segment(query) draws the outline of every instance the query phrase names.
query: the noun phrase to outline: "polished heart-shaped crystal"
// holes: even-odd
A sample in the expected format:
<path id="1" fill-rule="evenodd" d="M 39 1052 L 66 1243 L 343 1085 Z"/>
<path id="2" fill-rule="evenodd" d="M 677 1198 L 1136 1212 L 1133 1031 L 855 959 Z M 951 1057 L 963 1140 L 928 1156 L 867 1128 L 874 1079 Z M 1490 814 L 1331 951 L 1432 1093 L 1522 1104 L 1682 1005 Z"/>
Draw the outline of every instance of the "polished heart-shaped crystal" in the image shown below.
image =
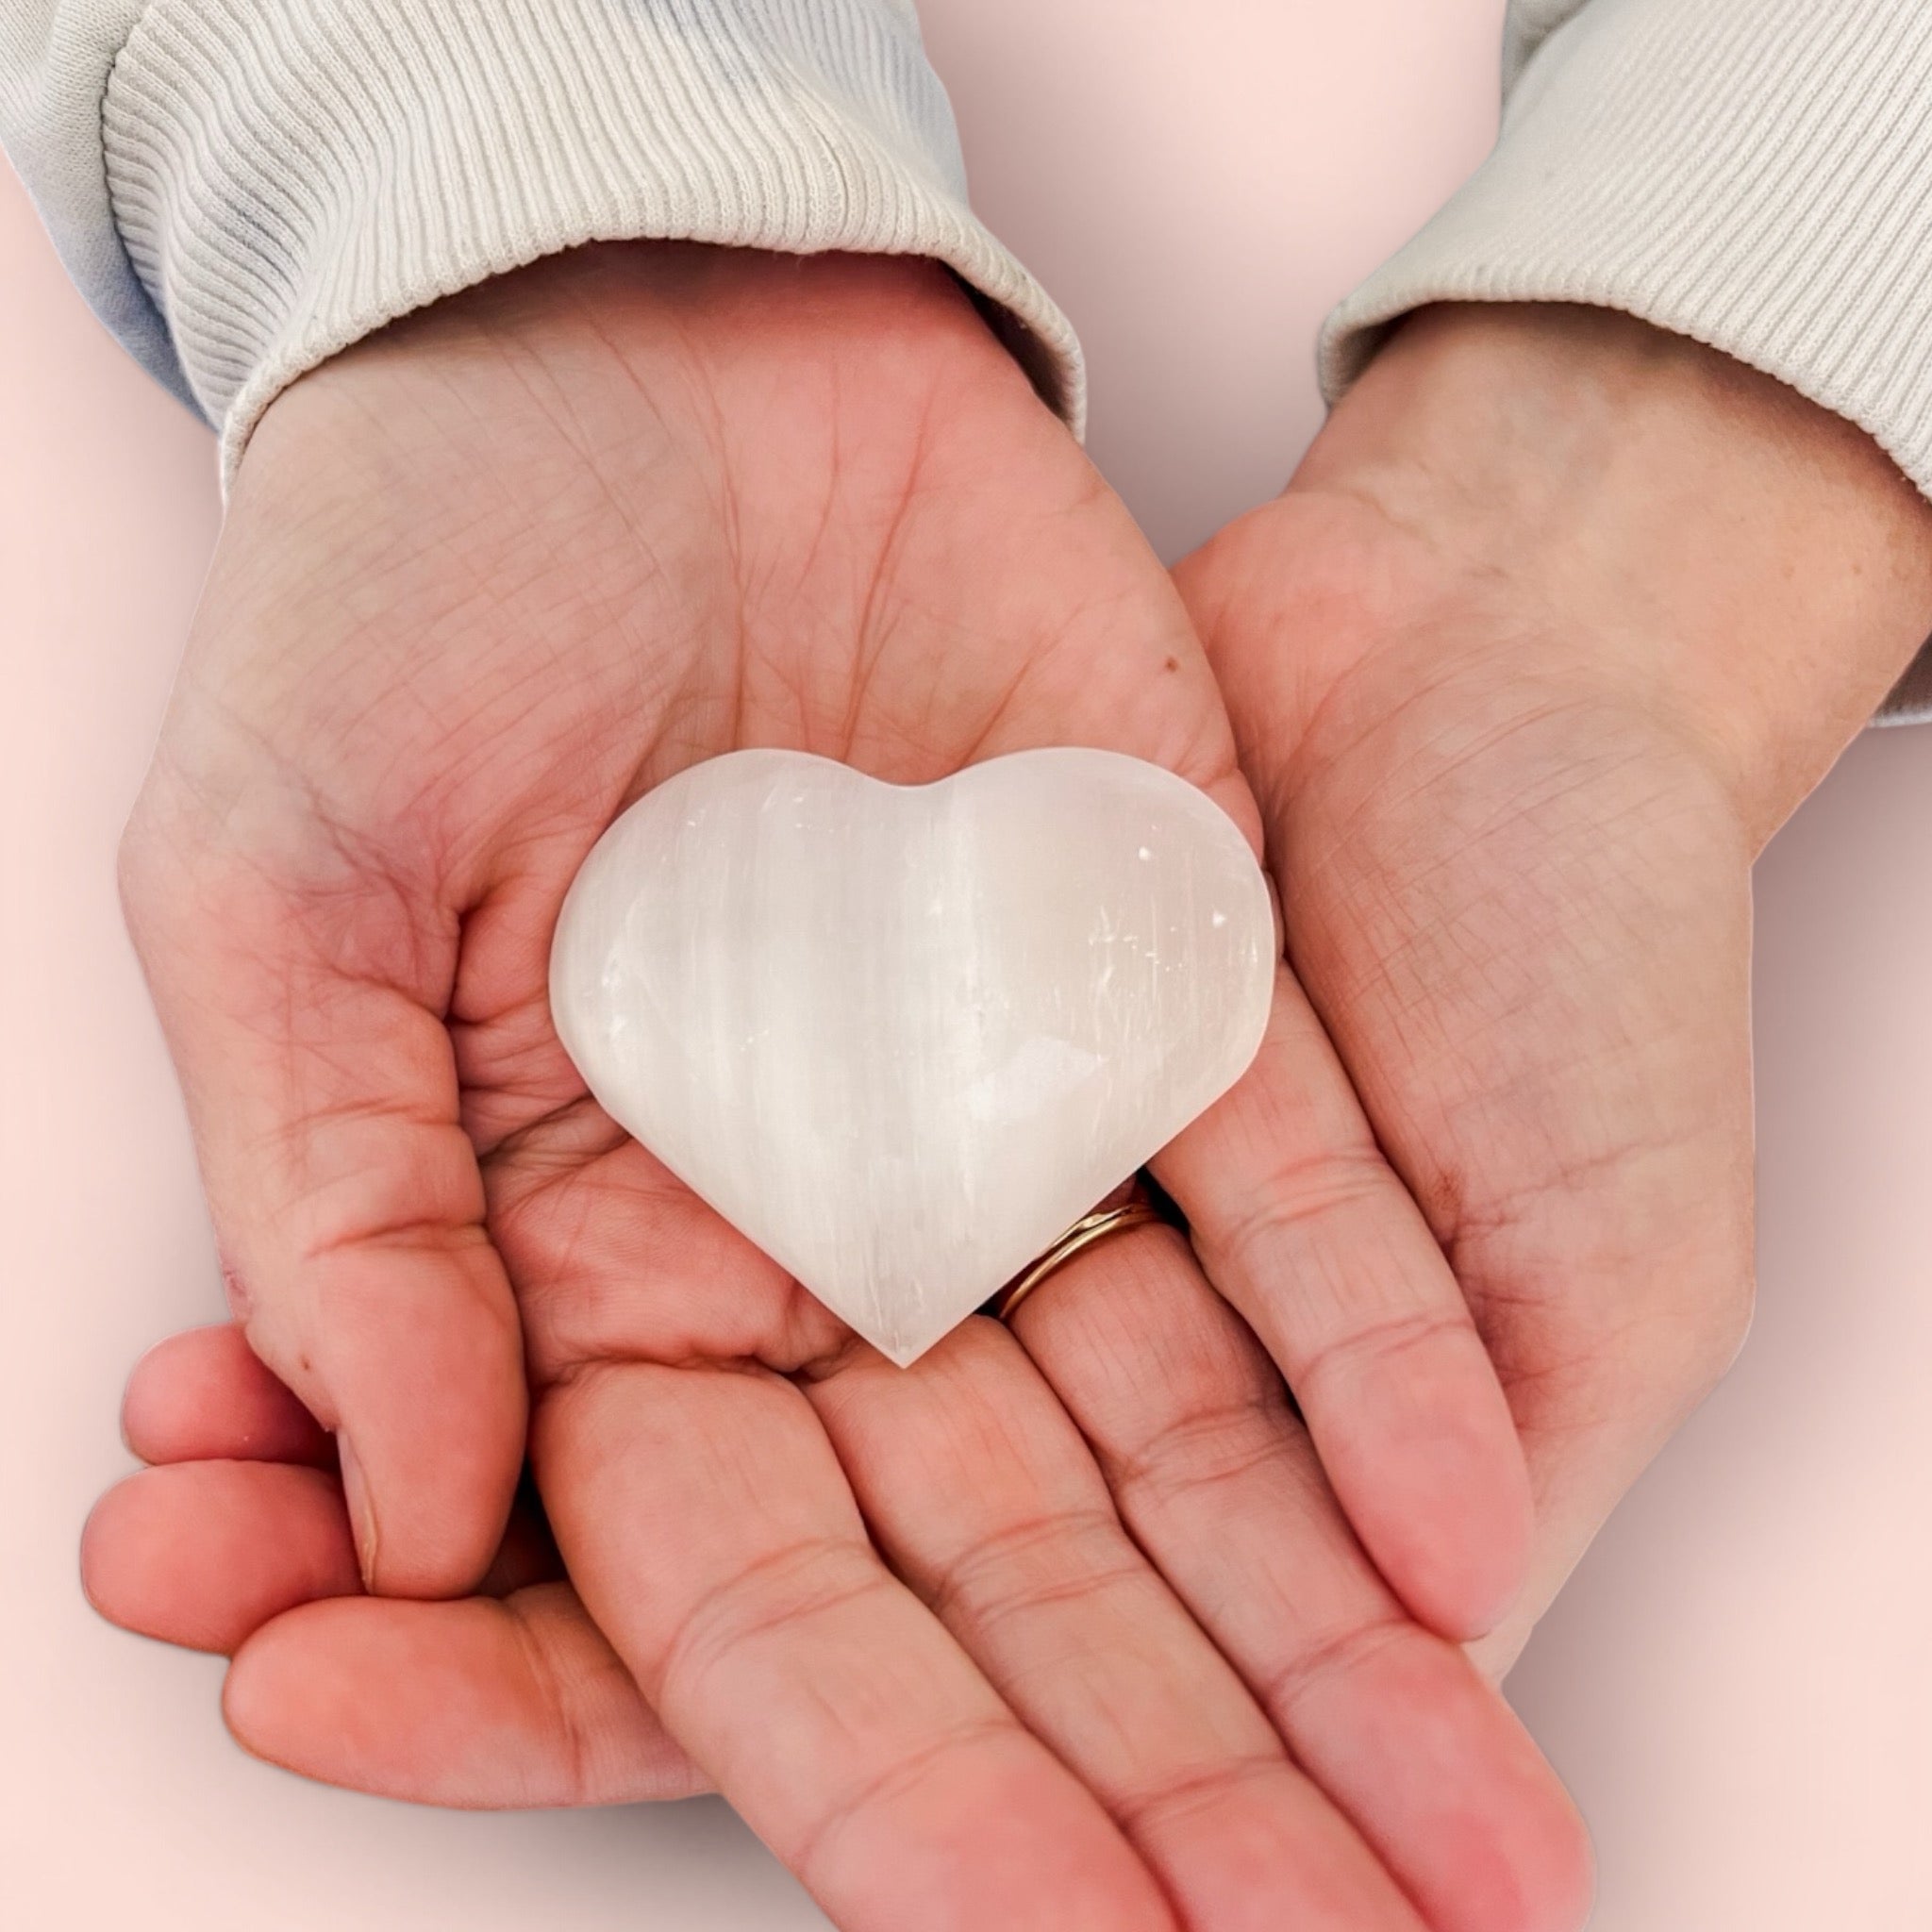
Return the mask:
<path id="1" fill-rule="evenodd" d="M 926 786 L 896 787 L 805 753 L 745 751 L 686 769 L 629 808 L 593 848 L 568 895 L 552 951 L 551 997 L 558 1034 L 598 1102 L 700 1196 L 895 1363 L 909 1364 L 1235 1083 L 1258 1050 L 1270 1003 L 1275 949 L 1271 900 L 1254 854 L 1237 826 L 1203 792 L 1158 766 L 1094 749 L 1018 752 Z"/>

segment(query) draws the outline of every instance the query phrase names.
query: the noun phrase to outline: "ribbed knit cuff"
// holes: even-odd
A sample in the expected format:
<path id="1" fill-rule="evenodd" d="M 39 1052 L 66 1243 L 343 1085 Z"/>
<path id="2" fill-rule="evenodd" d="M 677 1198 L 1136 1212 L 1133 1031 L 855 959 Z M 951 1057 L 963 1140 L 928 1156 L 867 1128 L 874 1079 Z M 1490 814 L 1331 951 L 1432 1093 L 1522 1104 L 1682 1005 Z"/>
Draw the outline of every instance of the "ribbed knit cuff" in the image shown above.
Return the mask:
<path id="1" fill-rule="evenodd" d="M 165 320 L 192 393 L 222 432 L 225 473 L 230 474 L 261 410 L 296 376 L 394 317 L 541 257 L 592 241 L 678 239 L 784 251 L 917 254 L 945 261 L 978 293 L 1046 400 L 1079 429 L 1084 403 L 1081 359 L 1071 327 L 1037 283 L 969 212 L 952 113 L 905 0 L 154 0 L 119 53 L 104 102 L 104 136 L 112 211 L 131 259 Z"/>
<path id="2" fill-rule="evenodd" d="M 1616 308 L 1717 348 L 1767 373 L 1870 432 L 1922 491 L 1932 496 L 1932 8 L 1923 0 L 1590 0 L 1534 51 L 1511 88 L 1501 142 L 1489 161 L 1421 234 L 1333 312 L 1323 333 L 1320 373 L 1332 401 L 1360 374 L 1393 318 L 1439 301 L 1560 301 Z M 1932 713 L 1932 665 L 1923 659 L 1888 708 L 1896 715 Z"/>

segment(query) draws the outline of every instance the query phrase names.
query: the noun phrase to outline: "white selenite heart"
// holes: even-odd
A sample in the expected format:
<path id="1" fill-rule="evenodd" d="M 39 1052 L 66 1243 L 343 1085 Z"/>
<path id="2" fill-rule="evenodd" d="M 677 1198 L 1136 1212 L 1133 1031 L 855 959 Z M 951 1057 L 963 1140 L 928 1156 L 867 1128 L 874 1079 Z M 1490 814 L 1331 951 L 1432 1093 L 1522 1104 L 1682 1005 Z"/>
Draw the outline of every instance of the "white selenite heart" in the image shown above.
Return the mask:
<path id="1" fill-rule="evenodd" d="M 1257 1054 L 1269 1012 L 1275 948 L 1269 891 L 1247 841 L 1206 794 L 1162 769 L 1114 753 L 1066 747 L 1010 754 L 924 787 L 894 787 L 805 753 L 745 751 L 686 769 L 628 808 L 597 843 L 568 893 L 551 958 L 551 1000 L 559 1036 L 599 1103 L 685 1183 L 886 1356 L 905 1366 L 955 1326 L 1232 1085 Z"/>

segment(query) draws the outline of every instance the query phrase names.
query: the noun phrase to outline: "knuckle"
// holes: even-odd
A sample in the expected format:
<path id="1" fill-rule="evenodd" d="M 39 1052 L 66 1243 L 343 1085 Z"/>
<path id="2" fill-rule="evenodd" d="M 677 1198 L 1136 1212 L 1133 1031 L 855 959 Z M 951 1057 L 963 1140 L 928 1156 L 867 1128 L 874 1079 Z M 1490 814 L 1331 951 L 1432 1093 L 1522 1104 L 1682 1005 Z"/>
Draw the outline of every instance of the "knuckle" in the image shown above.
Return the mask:
<path id="1" fill-rule="evenodd" d="M 1325 1687 L 1345 1680 L 1366 1665 L 1420 1634 L 1391 1607 L 1389 1610 L 1307 1639 L 1264 1673 L 1257 1688 L 1263 1707 L 1286 1727 L 1292 1727 L 1295 1716 L 1307 1700 Z"/>
<path id="2" fill-rule="evenodd" d="M 1277 1166 L 1256 1190 L 1249 1204 L 1214 1233 L 1212 1245 L 1226 1265 L 1257 1279 L 1278 1265 L 1283 1253 L 1307 1241 L 1310 1234 L 1337 1216 L 1378 1197 L 1390 1185 L 1391 1176 L 1377 1151 L 1367 1148 L 1333 1148 Z"/>
<path id="3" fill-rule="evenodd" d="M 1134 1839 L 1148 1840 L 1163 1828 L 1174 1827 L 1204 1814 L 1224 1814 L 1230 1806 L 1239 1803 L 1246 1788 L 1277 1786 L 1289 1772 L 1288 1760 L 1281 1751 L 1264 1751 L 1237 1756 L 1191 1770 L 1170 1772 L 1157 1782 L 1113 1795 L 1109 1807 L 1119 1824 Z"/>
<path id="4" fill-rule="evenodd" d="M 1467 1311 L 1459 1305 L 1454 1307 L 1423 1308 L 1374 1318 L 1319 1339 L 1287 1368 L 1291 1383 L 1301 1393 L 1340 1375 L 1345 1378 L 1370 1375 L 1423 1349 L 1469 1333 Z"/>
<path id="5" fill-rule="evenodd" d="M 944 1777 L 958 1756 L 1011 1743 L 1019 1734 L 1014 1719 L 1003 1712 L 965 1714 L 937 1730 L 921 1744 L 898 1756 L 874 1772 L 832 1793 L 789 1846 L 783 1848 L 786 1860 L 810 1887 L 830 1859 L 835 1844 L 857 1820 L 888 1812 L 931 1778 Z"/>
<path id="6" fill-rule="evenodd" d="M 1231 1489 L 1277 1469 L 1293 1434 L 1293 1416 L 1283 1394 L 1275 1388 L 1260 1395 L 1240 1397 L 1229 1403 L 1191 1407 L 1162 1422 L 1129 1451 L 1121 1454 L 1111 1474 L 1116 1492 L 1164 1507 L 1207 1491 Z"/>
<path id="7" fill-rule="evenodd" d="M 703 1686 L 715 1670 L 761 1639 L 791 1631 L 892 1588 L 888 1574 L 866 1548 L 840 1536 L 807 1536 L 758 1555 L 701 1592 L 678 1619 L 657 1667 L 654 1702 L 703 1695 Z"/>
<path id="8" fill-rule="evenodd" d="M 1049 1511 L 1010 1524 L 974 1541 L 928 1578 L 926 1595 L 935 1615 L 951 1627 L 964 1622 L 983 1635 L 995 1626 L 1048 1609 L 1058 1604 L 1080 1601 L 1141 1578 L 1145 1568 L 1110 1509 L 1096 1507 Z"/>

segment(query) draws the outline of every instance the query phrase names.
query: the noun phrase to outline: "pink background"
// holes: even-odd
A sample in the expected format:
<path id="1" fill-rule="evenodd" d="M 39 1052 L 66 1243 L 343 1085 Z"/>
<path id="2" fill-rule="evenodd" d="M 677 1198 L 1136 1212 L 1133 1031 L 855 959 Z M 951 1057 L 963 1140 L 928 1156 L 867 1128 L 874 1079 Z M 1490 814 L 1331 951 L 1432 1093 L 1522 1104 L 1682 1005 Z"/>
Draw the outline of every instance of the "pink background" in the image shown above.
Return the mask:
<path id="1" fill-rule="evenodd" d="M 226 1740 L 216 1711 L 220 1665 L 117 1634 L 90 1616 L 75 1582 L 75 1535 L 93 1494 L 129 1466 L 113 1426 L 120 1380 L 143 1345 L 222 1307 L 174 1085 L 114 910 L 111 864 L 217 523 L 210 440 L 121 358 L 65 284 L 16 184 L 0 173 L 0 788 L 5 844 L 0 1145 L 10 1343 L 0 1355 L 0 1507 L 13 1558 L 0 1601 L 0 1897 L 36 1929 L 340 1932 L 342 1927 L 748 1932 L 824 1923 L 722 1806 L 493 1818 L 423 1812 L 308 1786 L 247 1759 Z M 1932 1523 L 1926 1364 L 1932 1352 L 1932 1033 L 1925 994 L 1931 946 L 1932 730 L 1867 736 L 1777 844 L 1760 874 L 1759 1018 L 1763 1298 L 1757 1336 L 1741 1365 L 1606 1532 L 1511 1688 L 1590 1814 L 1603 1858 L 1602 1932 L 1891 1932 L 1932 1924 L 1932 1859 L 1920 1851 L 1932 1788 Z M 1095 452 L 1171 556 L 1279 483 L 1317 421 L 1308 347 L 1319 312 L 1425 214 L 1483 153 L 1493 123 L 1497 0 L 924 0 L 929 39 L 958 102 L 979 204 L 1074 311 L 1094 357 Z"/>

